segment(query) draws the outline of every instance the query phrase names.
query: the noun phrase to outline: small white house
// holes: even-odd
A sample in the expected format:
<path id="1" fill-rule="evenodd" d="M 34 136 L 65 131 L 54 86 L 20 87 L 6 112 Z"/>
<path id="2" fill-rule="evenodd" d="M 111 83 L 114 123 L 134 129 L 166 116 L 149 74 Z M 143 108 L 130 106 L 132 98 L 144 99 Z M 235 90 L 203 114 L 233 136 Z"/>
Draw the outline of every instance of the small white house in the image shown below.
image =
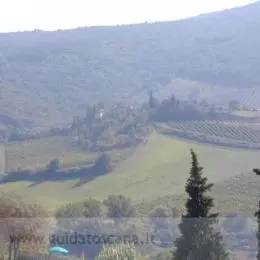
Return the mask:
<path id="1" fill-rule="evenodd" d="M 101 109 L 99 113 L 99 117 L 102 118 L 103 118 L 105 110 L 104 112 L 104 109 Z"/>

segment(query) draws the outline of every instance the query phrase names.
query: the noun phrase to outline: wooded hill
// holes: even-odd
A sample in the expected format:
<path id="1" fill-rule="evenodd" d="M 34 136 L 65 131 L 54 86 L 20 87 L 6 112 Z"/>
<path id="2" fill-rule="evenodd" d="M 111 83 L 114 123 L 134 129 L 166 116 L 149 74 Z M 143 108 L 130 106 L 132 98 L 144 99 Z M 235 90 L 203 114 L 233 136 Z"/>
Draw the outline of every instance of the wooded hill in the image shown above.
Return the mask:
<path id="1" fill-rule="evenodd" d="M 147 90 L 158 89 L 168 91 L 167 85 L 175 78 L 181 78 L 214 85 L 220 85 L 227 89 L 234 87 L 241 89 L 260 86 L 260 78 L 258 69 L 260 64 L 260 47 L 259 27 L 260 3 L 258 2 L 247 6 L 210 14 L 175 22 L 147 23 L 136 25 L 82 28 L 70 30 L 50 32 L 38 31 L 0 34 L 0 125 L 16 125 L 20 127 L 31 128 L 40 126 L 44 128 L 70 121 L 88 102 L 123 100 L 138 101 Z"/>

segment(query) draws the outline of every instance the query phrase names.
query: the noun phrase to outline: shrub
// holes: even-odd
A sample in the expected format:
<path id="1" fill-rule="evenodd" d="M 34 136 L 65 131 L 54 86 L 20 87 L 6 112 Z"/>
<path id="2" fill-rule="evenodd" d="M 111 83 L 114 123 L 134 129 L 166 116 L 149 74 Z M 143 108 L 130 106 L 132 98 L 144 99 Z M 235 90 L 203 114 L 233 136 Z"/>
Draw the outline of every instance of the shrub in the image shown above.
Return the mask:
<path id="1" fill-rule="evenodd" d="M 95 162 L 94 167 L 93 165 L 94 170 L 98 172 L 99 173 L 107 173 L 111 171 L 112 169 L 112 165 L 110 157 L 105 153 L 101 154 Z"/>
<path id="2" fill-rule="evenodd" d="M 92 198 L 87 199 L 89 200 L 84 201 L 85 212 L 85 216 L 91 218 L 97 217 L 101 217 L 102 215 L 102 213 L 101 202 Z"/>
<path id="3" fill-rule="evenodd" d="M 95 260 L 114 260 L 118 259 L 130 260 L 137 260 L 146 259 L 146 258 L 141 256 L 141 254 L 137 252 L 136 248 L 132 245 L 128 244 L 115 244 L 113 245 L 105 246 L 98 256 L 97 256 Z"/>
<path id="4" fill-rule="evenodd" d="M 60 170 L 60 161 L 57 159 L 55 159 L 51 161 L 47 166 L 47 171 L 50 172 L 56 172 L 59 168 Z"/>
<path id="5" fill-rule="evenodd" d="M 122 195 L 110 195 L 104 202 L 104 203 L 107 207 L 108 211 L 107 215 L 111 218 L 122 218 L 131 217 L 135 216 L 135 209 L 130 199 L 125 197 Z"/>
<path id="6" fill-rule="evenodd" d="M 45 250 L 48 245 L 48 240 L 49 236 L 53 230 L 56 226 L 54 222 L 49 218 L 49 214 L 42 206 L 35 204 L 29 204 L 24 202 L 22 198 L 17 195 L 13 193 L 7 193 L 1 192 L 0 195 L 0 218 L 3 218 L 0 222 L 0 232 L 3 238 L 7 243 L 9 248 L 8 253 L 8 259 L 12 259 L 16 260 L 18 255 L 19 251 L 25 249 L 30 252 L 34 252 L 35 251 L 40 252 L 43 250 Z"/>

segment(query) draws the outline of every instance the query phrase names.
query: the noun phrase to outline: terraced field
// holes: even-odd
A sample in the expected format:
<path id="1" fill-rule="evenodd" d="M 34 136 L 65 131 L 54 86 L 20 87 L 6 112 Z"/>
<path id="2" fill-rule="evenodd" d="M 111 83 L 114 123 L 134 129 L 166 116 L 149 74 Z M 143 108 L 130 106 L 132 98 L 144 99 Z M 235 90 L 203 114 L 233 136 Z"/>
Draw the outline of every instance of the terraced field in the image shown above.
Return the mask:
<path id="1" fill-rule="evenodd" d="M 179 136 L 185 137 L 199 141 L 209 143 L 220 144 L 225 145 L 236 146 L 242 148 L 251 148 L 260 149 L 260 124 L 230 121 L 208 120 L 203 121 L 197 121 L 175 122 L 159 128 L 163 133 Z"/>

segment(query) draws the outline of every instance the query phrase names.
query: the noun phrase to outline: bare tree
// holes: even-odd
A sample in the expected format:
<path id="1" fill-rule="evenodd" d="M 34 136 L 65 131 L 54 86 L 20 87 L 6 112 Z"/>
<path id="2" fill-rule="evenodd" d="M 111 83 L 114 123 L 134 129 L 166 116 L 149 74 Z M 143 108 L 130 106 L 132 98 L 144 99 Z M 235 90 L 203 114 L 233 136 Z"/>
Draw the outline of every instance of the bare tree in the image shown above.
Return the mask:
<path id="1" fill-rule="evenodd" d="M 18 254 L 21 247 L 27 247 L 27 250 L 37 246 L 38 250 L 44 247 L 48 244 L 48 238 L 51 231 L 54 227 L 55 222 L 53 221 L 54 219 L 49 218 L 48 212 L 42 207 L 36 204 L 31 204 L 24 202 L 22 198 L 13 193 L 8 193 L 0 192 L 0 231 L 3 235 L 4 239 L 8 245 L 8 260 L 17 259 Z"/>

